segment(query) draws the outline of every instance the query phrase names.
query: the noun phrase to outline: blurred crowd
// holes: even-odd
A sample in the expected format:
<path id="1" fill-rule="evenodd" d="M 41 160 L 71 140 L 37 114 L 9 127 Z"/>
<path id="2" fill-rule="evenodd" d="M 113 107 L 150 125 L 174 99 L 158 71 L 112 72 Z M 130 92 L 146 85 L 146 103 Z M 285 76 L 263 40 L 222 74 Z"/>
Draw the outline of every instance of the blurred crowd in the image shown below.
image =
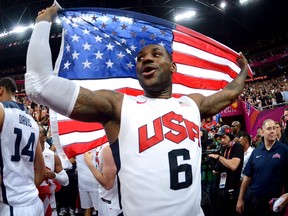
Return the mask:
<path id="1" fill-rule="evenodd" d="M 268 80 L 263 80 L 255 82 L 247 82 L 245 86 L 244 92 L 241 94 L 240 99 L 244 101 L 247 101 L 257 109 L 260 110 L 275 108 L 280 105 L 286 103 L 288 103 L 288 88 L 287 75 L 286 71 L 283 75 L 276 77 L 274 77 Z"/>

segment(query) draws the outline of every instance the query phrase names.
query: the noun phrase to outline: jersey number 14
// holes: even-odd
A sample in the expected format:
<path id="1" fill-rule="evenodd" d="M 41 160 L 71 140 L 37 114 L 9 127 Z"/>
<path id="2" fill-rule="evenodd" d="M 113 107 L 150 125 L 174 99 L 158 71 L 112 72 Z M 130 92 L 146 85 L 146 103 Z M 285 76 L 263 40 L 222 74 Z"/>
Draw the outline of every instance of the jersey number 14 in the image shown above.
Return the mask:
<path id="1" fill-rule="evenodd" d="M 15 145 L 15 150 L 14 155 L 11 156 L 11 161 L 15 161 L 16 162 L 20 161 L 21 157 L 21 155 L 24 155 L 29 157 L 29 162 L 33 162 L 34 160 L 34 151 L 35 135 L 33 132 L 31 133 L 27 143 L 24 147 L 24 148 L 20 150 L 20 146 L 22 139 L 22 130 L 18 128 L 14 128 L 14 134 L 16 134 Z"/>

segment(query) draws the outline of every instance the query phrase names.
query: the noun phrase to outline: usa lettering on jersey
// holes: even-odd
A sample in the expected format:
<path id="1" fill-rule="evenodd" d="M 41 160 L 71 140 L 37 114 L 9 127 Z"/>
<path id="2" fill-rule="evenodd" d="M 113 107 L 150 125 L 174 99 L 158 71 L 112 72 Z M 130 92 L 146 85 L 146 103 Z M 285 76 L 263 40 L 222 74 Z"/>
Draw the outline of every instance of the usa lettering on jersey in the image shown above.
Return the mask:
<path id="1" fill-rule="evenodd" d="M 139 137 L 139 151 L 140 153 L 157 144 L 161 142 L 165 139 L 167 139 L 174 143 L 179 144 L 188 137 L 190 140 L 195 141 L 196 137 L 199 141 L 199 127 L 195 123 L 183 118 L 183 116 L 176 113 L 172 111 L 160 117 L 156 118 L 153 122 L 154 135 L 148 138 L 148 134 L 147 129 L 148 128 L 147 124 L 142 126 L 138 129 Z M 164 126 L 172 130 L 164 134 L 163 129 Z M 198 146 L 200 147 L 200 142 L 198 142 Z M 184 125 L 181 125 L 182 122 L 184 122 Z M 172 132 L 178 132 L 176 134 Z"/>

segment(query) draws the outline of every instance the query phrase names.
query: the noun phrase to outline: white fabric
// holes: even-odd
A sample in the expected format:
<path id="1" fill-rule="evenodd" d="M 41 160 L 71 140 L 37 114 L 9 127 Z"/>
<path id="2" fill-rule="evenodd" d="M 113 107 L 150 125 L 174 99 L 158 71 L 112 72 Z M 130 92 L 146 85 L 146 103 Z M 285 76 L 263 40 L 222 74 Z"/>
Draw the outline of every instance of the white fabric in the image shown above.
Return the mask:
<path id="1" fill-rule="evenodd" d="M 38 199 L 38 191 L 34 182 L 34 165 L 35 155 L 39 133 L 39 128 L 37 124 L 34 120 L 25 110 L 21 110 L 20 107 L 24 109 L 23 105 L 18 104 L 14 102 L 10 101 L 0 103 L 1 108 L 4 108 L 5 116 L 1 134 L 0 135 L 0 143 L 1 153 L 0 158 L 3 160 L 0 168 L 2 176 L 2 189 L 0 192 L 0 202 L 4 202 L 12 206 L 26 206 L 34 204 Z M 29 150 L 24 148 L 29 146 Z"/>
<path id="2" fill-rule="evenodd" d="M 106 190 L 100 183 L 99 186 L 99 192 L 100 202 L 104 202 L 100 199 L 103 198 L 111 203 L 105 203 L 105 208 L 103 209 L 114 209 L 119 211 L 115 211 L 118 212 L 121 210 L 119 203 L 120 203 L 119 199 L 118 186 L 118 180 L 116 175 L 113 187 L 109 190 Z M 103 166 L 103 156 L 102 152 L 103 148 L 107 145 L 105 145 L 100 149 L 98 157 L 100 159 L 98 160 L 99 166 L 99 171 L 102 172 Z M 99 211 L 101 211 L 100 209 Z M 106 210 L 105 211 L 106 213 Z M 121 211 L 120 212 L 121 214 Z"/>
<path id="3" fill-rule="evenodd" d="M 98 216 L 117 216 L 123 211 L 119 209 L 116 209 L 110 208 L 110 203 L 109 205 L 106 201 L 105 203 L 100 197 L 99 201 L 99 205 Z"/>
<path id="4" fill-rule="evenodd" d="M 69 183 L 69 179 L 67 174 L 65 170 L 64 169 L 58 173 L 55 173 L 56 177 L 55 175 L 55 180 L 56 180 L 58 181 L 60 185 L 67 186 Z"/>
<path id="5" fill-rule="evenodd" d="M 283 96 L 283 100 L 286 102 L 288 102 L 288 91 L 284 91 L 282 92 L 281 92 Z"/>
<path id="6" fill-rule="evenodd" d="M 279 212 L 281 208 L 280 207 L 283 203 L 285 200 L 285 199 L 281 197 L 279 198 L 274 202 L 273 207 L 273 211 L 275 212 Z"/>
<path id="7" fill-rule="evenodd" d="M 149 98 L 142 96 L 135 97 L 125 95 L 123 101 L 121 113 L 121 126 L 118 138 L 119 144 L 119 154 L 121 165 L 118 175 L 120 180 L 121 201 L 122 201 L 123 214 L 127 216 L 166 215 L 170 215 L 185 216 L 189 215 L 198 216 L 203 216 L 203 212 L 200 206 L 201 196 L 201 176 L 200 167 L 201 163 L 200 126 L 200 115 L 199 110 L 195 102 L 186 96 L 179 98 L 161 99 Z M 191 178 L 187 178 L 188 174 L 192 174 L 192 184 L 190 184 Z M 178 171 L 182 168 L 185 168 L 186 172 Z M 110 148 L 114 149 L 113 143 Z"/>
<path id="8" fill-rule="evenodd" d="M 66 79 L 61 78 L 53 75 L 52 60 L 51 53 L 49 45 L 49 35 L 51 26 L 49 22 L 45 21 L 41 21 L 35 25 L 35 28 L 32 34 L 29 45 L 27 55 L 27 71 L 25 75 L 25 88 L 26 92 L 32 100 L 49 107 L 57 112 L 62 114 L 66 116 L 70 115 L 73 109 L 76 102 L 80 87 L 74 83 Z"/>
<path id="9" fill-rule="evenodd" d="M 1 202 L 0 203 L 0 215 L 3 216 L 9 215 L 18 216 L 43 216 L 44 214 L 44 209 L 43 204 L 39 197 L 37 197 L 36 202 L 26 206 L 22 206 L 12 207 Z M 12 215 L 11 213 L 12 210 Z"/>
<path id="10" fill-rule="evenodd" d="M 47 148 L 45 148 L 44 151 L 42 151 L 43 156 L 45 164 L 45 166 L 49 168 L 52 172 L 54 172 L 55 166 L 55 158 L 54 154 L 56 154 L 51 150 Z"/>
<path id="11" fill-rule="evenodd" d="M 246 165 L 249 159 L 252 152 L 253 152 L 254 148 L 253 149 L 250 145 L 249 148 L 244 152 L 244 156 L 243 165 L 241 173 L 241 180 L 242 178 L 243 180 L 244 176 L 243 172 Z"/>
<path id="12" fill-rule="evenodd" d="M 99 185 L 98 181 L 96 179 L 92 173 L 84 160 L 84 155 L 82 154 L 76 156 L 77 169 L 78 173 L 78 186 L 80 190 L 85 191 L 98 191 Z M 92 162 L 95 167 L 97 167 L 96 158 L 96 148 L 91 150 L 93 157 Z"/>
<path id="13" fill-rule="evenodd" d="M 44 146 L 44 148 L 50 149 L 51 146 L 45 141 Z"/>
<path id="14" fill-rule="evenodd" d="M 62 148 L 61 152 L 58 152 L 56 148 L 56 153 L 57 153 L 61 161 L 63 169 L 67 170 L 72 169 L 73 165 L 72 164 L 68 158 Z M 60 143 L 59 144 L 60 146 Z"/>
<path id="15" fill-rule="evenodd" d="M 93 209 L 98 210 L 99 206 L 99 192 L 97 191 L 83 191 L 79 189 L 79 193 L 81 208 L 86 209 L 95 208 Z"/>
<path id="16" fill-rule="evenodd" d="M 52 180 L 50 179 L 43 181 L 40 186 L 47 186 L 50 188 L 51 196 L 47 195 L 43 201 L 44 209 L 45 214 L 47 210 L 49 206 L 49 204 L 52 209 L 56 209 L 57 206 L 55 196 L 55 190 L 56 186 Z M 45 166 L 51 170 L 53 172 L 54 172 L 55 166 L 55 157 L 54 155 L 55 153 L 49 149 L 45 148 L 43 152 L 42 152 L 45 164 Z M 57 216 L 57 212 L 56 210 L 56 214 Z"/>

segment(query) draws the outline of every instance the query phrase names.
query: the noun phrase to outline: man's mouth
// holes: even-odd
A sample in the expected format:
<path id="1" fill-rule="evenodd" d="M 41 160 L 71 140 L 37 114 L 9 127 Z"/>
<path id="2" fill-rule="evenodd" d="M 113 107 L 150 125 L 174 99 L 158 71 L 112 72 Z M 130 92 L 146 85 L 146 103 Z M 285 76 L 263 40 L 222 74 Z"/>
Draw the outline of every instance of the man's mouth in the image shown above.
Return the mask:
<path id="1" fill-rule="evenodd" d="M 144 76 L 148 76 L 152 75 L 155 71 L 156 68 L 154 67 L 146 66 L 143 70 L 142 75 Z"/>

